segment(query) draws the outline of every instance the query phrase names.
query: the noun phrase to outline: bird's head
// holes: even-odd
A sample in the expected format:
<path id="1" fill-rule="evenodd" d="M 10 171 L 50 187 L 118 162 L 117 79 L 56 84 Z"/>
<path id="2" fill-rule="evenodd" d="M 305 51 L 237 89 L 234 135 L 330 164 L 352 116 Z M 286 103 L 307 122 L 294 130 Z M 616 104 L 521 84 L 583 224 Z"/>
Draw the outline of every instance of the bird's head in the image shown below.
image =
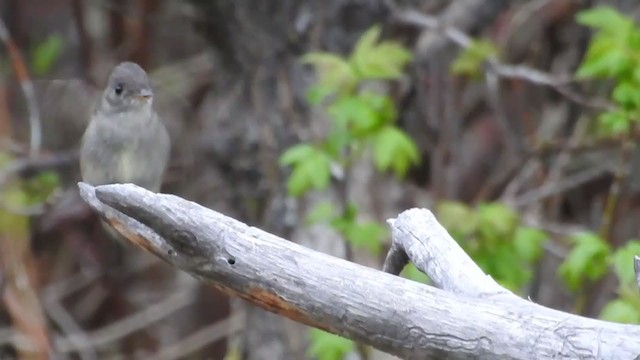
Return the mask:
<path id="1" fill-rule="evenodd" d="M 153 93 L 150 82 L 145 71 L 138 64 L 131 62 L 124 62 L 116 66 L 110 75 L 107 86 L 103 95 L 102 110 L 111 113 L 118 113 L 130 111 L 145 111 L 150 110 L 153 99 Z"/>

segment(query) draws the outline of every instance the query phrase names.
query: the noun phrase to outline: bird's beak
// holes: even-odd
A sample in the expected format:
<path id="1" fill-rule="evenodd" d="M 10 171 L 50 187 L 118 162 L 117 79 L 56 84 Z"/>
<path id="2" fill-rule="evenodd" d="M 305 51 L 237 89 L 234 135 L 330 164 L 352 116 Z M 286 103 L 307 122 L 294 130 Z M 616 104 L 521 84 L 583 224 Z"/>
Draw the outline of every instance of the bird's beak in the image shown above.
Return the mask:
<path id="1" fill-rule="evenodd" d="M 153 97 L 153 93 L 151 90 L 147 89 L 144 89 L 139 92 L 139 94 L 135 97 L 140 100 L 145 100 L 147 101 L 152 99 Z"/>

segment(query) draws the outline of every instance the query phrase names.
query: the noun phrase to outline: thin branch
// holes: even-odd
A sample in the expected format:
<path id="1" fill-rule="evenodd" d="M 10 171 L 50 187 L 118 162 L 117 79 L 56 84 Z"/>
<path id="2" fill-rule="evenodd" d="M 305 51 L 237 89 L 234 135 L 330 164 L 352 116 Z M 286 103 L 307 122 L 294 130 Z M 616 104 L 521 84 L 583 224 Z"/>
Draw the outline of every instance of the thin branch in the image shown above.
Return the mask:
<path id="1" fill-rule="evenodd" d="M 161 302 L 147 307 L 142 310 L 123 319 L 112 323 L 97 330 L 80 334 L 74 334 L 64 337 L 57 336 L 54 341 L 54 349 L 61 353 L 65 353 L 76 352 L 91 348 L 98 349 L 103 348 L 125 337 L 150 325 L 191 304 L 195 299 L 192 288 L 178 291 L 170 295 Z M 25 350 L 32 350 L 37 349 L 35 343 L 28 337 L 11 329 L 0 330 L 0 345 L 7 343 L 12 343 L 17 348 Z"/>
<path id="2" fill-rule="evenodd" d="M 79 347 L 79 355 L 82 360 L 97 359 L 98 357 L 94 348 L 90 346 L 85 348 L 81 345 L 89 340 L 88 336 L 73 318 L 60 302 L 68 295 L 77 291 L 96 280 L 102 273 L 98 271 L 91 271 L 88 273 L 81 273 L 68 277 L 68 278 L 52 284 L 45 289 L 42 296 L 45 309 L 49 315 L 68 336 L 76 335 L 70 339 L 74 346 Z"/>
<path id="3" fill-rule="evenodd" d="M 77 152 L 73 151 L 63 152 L 51 155 L 37 155 L 17 159 L 4 166 L 0 172 L 0 189 L 6 186 L 9 181 L 13 178 L 29 172 L 36 172 L 59 168 L 70 164 L 77 159 Z M 55 191 L 51 197 L 42 203 L 25 206 L 16 206 L 9 203 L 4 199 L 0 199 L 0 208 L 1 208 L 11 213 L 26 216 L 30 216 L 42 214 L 45 210 L 46 206 L 55 195 Z"/>
<path id="4" fill-rule="evenodd" d="M 243 329 L 245 321 L 245 313 L 237 313 L 226 319 L 218 321 L 214 323 L 196 331 L 190 335 L 174 344 L 166 347 L 162 348 L 158 354 L 154 354 L 153 358 L 159 360 L 169 360 L 185 358 L 189 354 L 205 346 L 230 336 L 238 332 Z M 148 359 L 149 355 L 144 355 L 139 359 Z"/>
<path id="5" fill-rule="evenodd" d="M 621 199 L 624 199 L 628 190 L 628 178 L 631 172 L 632 163 L 630 160 L 631 155 L 636 147 L 635 143 L 625 139 L 623 145 L 619 151 L 617 164 L 614 173 L 614 177 L 609 189 L 603 213 L 603 219 L 599 231 L 600 237 L 609 243 L 614 243 L 614 227 L 617 216 L 619 212 L 619 204 Z"/>
<path id="6" fill-rule="evenodd" d="M 63 152 L 51 155 L 42 155 L 35 157 L 16 159 L 4 167 L 0 173 L 0 188 L 4 186 L 12 178 L 31 171 L 44 171 L 49 169 L 53 169 L 68 165 L 74 162 L 77 158 L 77 152 L 73 151 Z"/>
<path id="7" fill-rule="evenodd" d="M 84 335 L 77 338 L 73 338 L 77 335 L 71 335 L 59 343 L 56 343 L 58 349 L 63 352 L 76 351 L 92 347 L 100 348 L 110 344 L 134 332 L 144 328 L 151 324 L 159 321 L 178 310 L 190 305 L 196 299 L 192 289 L 180 290 L 169 296 L 159 303 L 151 305 L 138 312 L 87 334 L 89 341 L 82 343 L 78 346 L 78 341 L 85 337 Z"/>
<path id="8" fill-rule="evenodd" d="M 589 99 L 567 87 L 576 81 L 573 76 L 566 74 L 551 74 L 532 68 L 526 66 L 505 64 L 494 58 L 489 58 L 486 63 L 486 70 L 502 78 L 526 81 L 533 84 L 541 85 L 550 87 L 570 100 L 587 107 L 605 110 L 610 110 L 616 107 L 614 105 L 602 99 Z M 402 10 L 395 13 L 395 17 L 399 22 L 412 25 L 427 28 L 439 32 L 456 45 L 464 49 L 468 49 L 473 43 L 474 39 L 462 31 L 453 27 L 445 25 L 436 17 L 423 14 L 415 10 Z"/>
<path id="9" fill-rule="evenodd" d="M 548 183 L 538 188 L 529 191 L 517 197 L 513 201 L 513 205 L 518 207 L 527 205 L 541 200 L 548 197 L 562 193 L 579 186 L 594 179 L 611 170 L 612 166 L 608 163 L 603 163 L 596 166 L 591 167 L 558 181 Z"/>
<path id="10" fill-rule="evenodd" d="M 521 139 L 522 138 L 514 128 L 513 122 L 511 122 L 506 113 L 503 105 L 499 77 L 493 72 L 487 71 L 485 74 L 487 93 L 487 97 L 491 106 L 492 106 L 495 114 L 495 118 L 502 133 L 504 141 L 509 149 L 508 154 L 518 154 L 522 153 L 524 149 L 524 145 Z"/>
<path id="11" fill-rule="evenodd" d="M 579 142 L 571 140 L 562 139 L 554 140 L 545 140 L 537 144 L 532 145 L 529 151 L 529 156 L 547 156 L 556 152 L 564 152 L 576 154 L 586 152 L 620 148 L 624 145 L 624 140 L 616 137 L 608 137 L 606 138 L 599 138 L 580 140 Z M 640 142 L 640 134 L 637 130 L 633 133 L 629 135 L 628 140 L 635 143 Z"/>
<path id="12" fill-rule="evenodd" d="M 78 353 L 81 360 L 88 360 L 99 359 L 94 346 L 84 346 L 83 344 L 90 343 L 88 335 L 83 330 L 80 326 L 59 302 L 54 299 L 46 299 L 43 303 L 46 312 L 66 335 L 73 347 L 78 349 Z"/>
<path id="13" fill-rule="evenodd" d="M 4 43 L 9 55 L 17 78 L 24 94 L 29 114 L 30 138 L 30 154 L 32 155 L 39 152 L 42 144 L 42 125 L 40 117 L 39 110 L 34 88 L 28 74 L 27 67 L 19 49 L 13 40 L 6 25 L 2 19 L 0 19 L 0 38 Z"/>

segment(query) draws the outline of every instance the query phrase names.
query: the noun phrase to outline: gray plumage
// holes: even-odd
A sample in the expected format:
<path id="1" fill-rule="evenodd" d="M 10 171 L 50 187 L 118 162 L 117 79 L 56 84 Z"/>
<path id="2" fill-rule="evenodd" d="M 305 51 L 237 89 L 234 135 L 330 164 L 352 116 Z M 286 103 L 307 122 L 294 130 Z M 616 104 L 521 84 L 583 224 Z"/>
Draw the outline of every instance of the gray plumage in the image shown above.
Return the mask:
<path id="1" fill-rule="evenodd" d="M 132 183 L 155 192 L 159 191 L 169 158 L 170 148 L 170 141 L 166 128 L 152 107 L 153 94 L 147 74 L 139 65 L 131 62 L 124 62 L 115 67 L 111 74 L 101 100 L 95 109 L 83 137 L 80 155 L 80 165 L 82 180 L 94 186 L 115 183 Z"/>

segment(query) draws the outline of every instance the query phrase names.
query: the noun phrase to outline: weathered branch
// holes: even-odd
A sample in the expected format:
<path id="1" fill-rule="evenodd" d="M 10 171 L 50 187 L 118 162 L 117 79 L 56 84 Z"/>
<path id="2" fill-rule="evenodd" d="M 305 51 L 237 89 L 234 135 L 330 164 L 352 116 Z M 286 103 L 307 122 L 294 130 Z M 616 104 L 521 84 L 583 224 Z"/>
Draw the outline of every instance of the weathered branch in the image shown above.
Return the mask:
<path id="1" fill-rule="evenodd" d="M 302 323 L 330 331 L 404 358 L 423 359 L 432 356 L 460 359 L 521 359 L 566 358 L 630 359 L 640 354 L 640 327 L 594 320 L 542 307 L 520 298 L 505 290 L 484 274 L 454 242 L 429 211 L 417 209 L 407 211 L 391 222 L 394 236 L 393 253 L 389 255 L 386 268 L 397 273 L 408 258 L 427 273 L 435 284 L 448 291 L 425 285 L 311 250 L 242 223 L 194 203 L 172 195 L 156 194 L 130 184 L 93 187 L 80 183 L 81 195 L 100 215 L 130 241 L 197 278 L 210 283 L 230 295 L 238 296 L 260 307 Z"/>

